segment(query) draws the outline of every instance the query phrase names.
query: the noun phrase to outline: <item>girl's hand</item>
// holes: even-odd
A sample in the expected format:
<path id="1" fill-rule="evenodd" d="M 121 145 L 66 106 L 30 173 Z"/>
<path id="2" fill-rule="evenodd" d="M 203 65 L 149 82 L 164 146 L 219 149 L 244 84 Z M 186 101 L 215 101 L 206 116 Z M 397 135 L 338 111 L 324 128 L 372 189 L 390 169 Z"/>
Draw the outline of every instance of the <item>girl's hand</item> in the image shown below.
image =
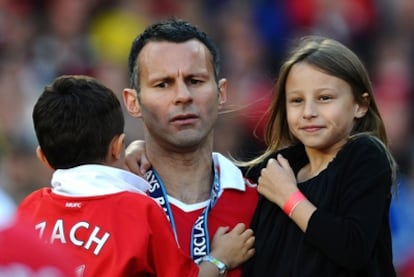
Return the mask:
<path id="1" fill-rule="evenodd" d="M 289 164 L 288 160 L 284 158 L 281 154 L 278 154 L 277 159 L 278 160 L 272 159 L 269 160 L 266 167 L 261 170 L 261 175 L 258 181 L 258 192 L 264 196 L 270 201 L 276 204 L 281 208 L 293 192 L 297 191 L 297 182 L 293 171 Z"/>

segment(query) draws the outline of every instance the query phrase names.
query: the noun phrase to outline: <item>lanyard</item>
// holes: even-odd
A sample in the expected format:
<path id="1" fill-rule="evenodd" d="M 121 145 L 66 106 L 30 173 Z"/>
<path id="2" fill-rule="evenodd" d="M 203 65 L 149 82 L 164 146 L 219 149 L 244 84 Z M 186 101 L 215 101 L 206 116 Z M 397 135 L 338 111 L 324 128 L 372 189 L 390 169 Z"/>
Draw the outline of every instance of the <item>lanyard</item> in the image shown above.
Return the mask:
<path id="1" fill-rule="evenodd" d="M 192 258 L 196 262 L 210 253 L 210 245 L 208 229 L 208 213 L 213 208 L 217 201 L 221 187 L 220 188 L 219 175 L 219 167 L 217 162 L 213 157 L 214 178 L 212 188 L 210 195 L 210 202 L 197 219 L 192 228 L 190 249 Z M 170 205 L 168 201 L 167 195 L 164 184 L 155 169 L 152 168 L 145 173 L 145 177 L 150 184 L 149 195 L 159 203 L 163 209 L 173 229 L 176 241 L 178 242 L 178 239 L 176 227 Z"/>

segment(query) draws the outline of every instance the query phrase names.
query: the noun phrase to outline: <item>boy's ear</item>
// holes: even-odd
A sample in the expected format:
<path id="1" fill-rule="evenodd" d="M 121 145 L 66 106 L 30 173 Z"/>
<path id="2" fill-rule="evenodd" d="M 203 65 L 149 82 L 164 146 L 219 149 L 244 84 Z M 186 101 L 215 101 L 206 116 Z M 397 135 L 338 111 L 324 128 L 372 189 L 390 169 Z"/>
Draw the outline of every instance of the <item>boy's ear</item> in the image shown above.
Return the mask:
<path id="1" fill-rule="evenodd" d="M 129 88 L 125 88 L 123 91 L 123 100 L 126 108 L 128 112 L 131 116 L 139 118 L 141 115 L 140 103 L 139 103 L 137 91 L 134 89 Z"/>
<path id="2" fill-rule="evenodd" d="M 112 141 L 110 145 L 110 153 L 113 158 L 117 160 L 121 159 L 124 155 L 125 149 L 125 135 L 124 133 L 120 135 L 115 137 Z"/>
<path id="3" fill-rule="evenodd" d="M 54 170 L 54 169 L 49 163 L 40 146 L 37 146 L 36 151 L 36 155 L 39 160 L 47 167 L 53 170 Z"/>

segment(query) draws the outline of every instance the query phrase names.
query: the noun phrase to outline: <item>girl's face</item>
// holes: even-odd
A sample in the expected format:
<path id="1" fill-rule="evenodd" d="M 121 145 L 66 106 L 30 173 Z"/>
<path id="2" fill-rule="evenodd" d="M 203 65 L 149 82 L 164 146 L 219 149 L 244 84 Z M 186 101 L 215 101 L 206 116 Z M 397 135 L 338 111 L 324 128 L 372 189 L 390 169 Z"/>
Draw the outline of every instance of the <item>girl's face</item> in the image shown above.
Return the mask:
<path id="1" fill-rule="evenodd" d="M 304 144 L 306 148 L 324 152 L 337 152 L 339 148 L 343 145 L 352 130 L 355 119 L 364 116 L 368 107 L 359 105 L 355 100 L 350 85 L 341 79 L 327 74 L 321 71 L 316 67 L 303 62 L 294 65 L 291 69 L 287 77 L 286 84 L 286 103 L 287 119 L 290 131 L 294 136 Z"/>

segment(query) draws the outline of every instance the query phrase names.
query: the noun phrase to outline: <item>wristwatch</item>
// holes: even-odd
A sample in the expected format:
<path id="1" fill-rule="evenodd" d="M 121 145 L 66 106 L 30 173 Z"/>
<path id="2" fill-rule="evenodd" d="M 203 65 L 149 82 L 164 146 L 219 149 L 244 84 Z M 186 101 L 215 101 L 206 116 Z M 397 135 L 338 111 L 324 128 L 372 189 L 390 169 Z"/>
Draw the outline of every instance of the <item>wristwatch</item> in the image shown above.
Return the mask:
<path id="1" fill-rule="evenodd" d="M 211 255 L 207 255 L 203 257 L 202 257 L 200 261 L 200 263 L 203 262 L 209 262 L 217 266 L 220 276 L 221 276 L 226 272 L 227 268 L 226 264 L 219 260 L 214 257 L 210 256 Z"/>

